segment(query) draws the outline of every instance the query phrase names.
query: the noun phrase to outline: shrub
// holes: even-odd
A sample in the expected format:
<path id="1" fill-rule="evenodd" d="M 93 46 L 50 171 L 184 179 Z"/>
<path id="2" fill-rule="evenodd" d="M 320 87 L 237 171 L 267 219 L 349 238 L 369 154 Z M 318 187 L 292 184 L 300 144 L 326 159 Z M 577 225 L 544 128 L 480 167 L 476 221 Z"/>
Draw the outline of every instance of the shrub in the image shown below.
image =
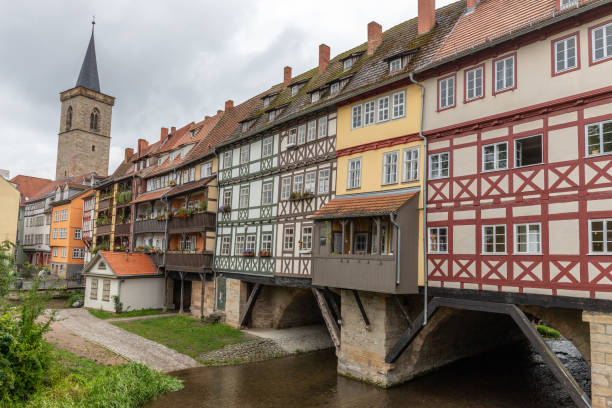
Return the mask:
<path id="1" fill-rule="evenodd" d="M 536 326 L 538 331 L 540 335 L 546 338 L 556 339 L 560 339 L 562 337 L 561 336 L 560 332 L 554 329 L 542 324 L 540 324 Z"/>
<path id="2" fill-rule="evenodd" d="M 74 303 L 78 301 L 80 301 L 83 305 L 84 301 L 84 293 L 81 291 L 74 291 L 69 293 L 69 296 L 66 307 L 71 308 Z"/>
<path id="3" fill-rule="evenodd" d="M 0 246 L 0 299 L 8 293 L 11 284 L 14 278 L 14 268 L 13 257 L 11 253 L 11 249 L 15 245 L 8 241 L 4 241 Z"/>
<path id="4" fill-rule="evenodd" d="M 123 309 L 123 305 L 122 302 L 120 302 L 119 296 L 116 296 L 116 295 L 112 297 L 114 304 L 114 308 L 116 313 L 118 314 L 122 313 Z"/>

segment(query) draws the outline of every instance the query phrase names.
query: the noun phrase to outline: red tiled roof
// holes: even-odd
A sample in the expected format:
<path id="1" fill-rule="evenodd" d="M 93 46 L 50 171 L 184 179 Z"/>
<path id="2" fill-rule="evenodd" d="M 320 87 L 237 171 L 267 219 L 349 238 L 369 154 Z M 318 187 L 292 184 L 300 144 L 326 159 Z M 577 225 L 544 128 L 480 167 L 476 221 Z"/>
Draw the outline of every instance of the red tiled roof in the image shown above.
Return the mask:
<path id="1" fill-rule="evenodd" d="M 167 195 L 169 197 L 175 196 L 192 190 L 206 185 L 211 181 L 217 177 L 215 176 L 210 176 L 205 178 L 204 178 L 197 181 L 188 183 L 180 186 L 178 186 L 171 190 Z"/>
<path id="2" fill-rule="evenodd" d="M 133 204 L 137 203 L 142 202 L 153 200 L 160 198 L 163 194 L 171 190 L 172 188 L 170 187 L 168 188 L 167 188 L 143 194 L 138 197 L 134 200 L 132 202 Z"/>
<path id="3" fill-rule="evenodd" d="M 414 192 L 413 193 L 391 194 L 372 196 L 337 198 L 332 200 L 313 214 L 312 218 L 330 218 L 353 217 L 372 216 L 389 214 L 395 212 L 411 199 L 419 193 Z"/>
<path id="4" fill-rule="evenodd" d="M 100 251 L 101 256 L 105 259 L 112 270 L 119 276 L 148 275 L 157 275 L 158 273 L 157 267 L 154 264 L 149 255 L 141 253 L 130 253 L 106 251 Z"/>
<path id="5" fill-rule="evenodd" d="M 52 180 L 48 179 L 41 178 L 22 175 L 17 175 L 9 182 L 16 184 L 17 189 L 21 194 L 20 205 L 25 205 L 25 203 L 33 198 L 43 188 L 50 183 L 52 183 Z"/>

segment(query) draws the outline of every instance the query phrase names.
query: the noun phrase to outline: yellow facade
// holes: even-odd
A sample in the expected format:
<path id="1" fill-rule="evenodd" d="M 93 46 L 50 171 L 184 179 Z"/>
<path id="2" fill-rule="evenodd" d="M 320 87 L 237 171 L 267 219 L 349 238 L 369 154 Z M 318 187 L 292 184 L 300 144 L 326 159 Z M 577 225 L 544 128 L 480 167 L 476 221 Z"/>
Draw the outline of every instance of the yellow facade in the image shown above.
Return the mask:
<path id="1" fill-rule="evenodd" d="M 421 103 L 421 90 L 415 84 L 385 92 L 339 108 L 338 113 L 337 150 L 340 155 L 337 160 L 336 196 L 355 194 L 389 191 L 411 188 L 418 188 L 422 194 L 423 188 L 424 154 L 422 141 L 418 138 Z M 405 113 L 403 117 L 356 128 L 352 128 L 352 113 L 354 105 L 362 105 L 370 101 L 375 101 L 376 107 L 380 98 L 397 93 L 405 90 Z M 405 181 L 403 176 L 404 168 L 404 150 L 418 148 L 419 153 L 418 176 L 417 181 Z M 398 152 L 398 166 L 397 183 L 389 184 L 383 184 L 383 158 L 385 153 Z M 349 160 L 361 158 L 361 182 L 358 188 L 348 188 L 348 176 Z M 423 218 L 422 195 L 419 196 L 419 280 L 419 285 L 423 285 L 423 238 L 422 234 Z M 347 155 L 342 155 L 342 149 L 361 147 L 358 152 Z M 380 147 L 374 143 L 384 141 L 392 141 L 391 145 Z"/>
<path id="2" fill-rule="evenodd" d="M 17 229 L 20 197 L 20 193 L 13 184 L 1 177 L 0 178 L 0 212 L 3 216 L 0 216 L 0 243 L 6 240 L 15 243 L 17 236 Z"/>

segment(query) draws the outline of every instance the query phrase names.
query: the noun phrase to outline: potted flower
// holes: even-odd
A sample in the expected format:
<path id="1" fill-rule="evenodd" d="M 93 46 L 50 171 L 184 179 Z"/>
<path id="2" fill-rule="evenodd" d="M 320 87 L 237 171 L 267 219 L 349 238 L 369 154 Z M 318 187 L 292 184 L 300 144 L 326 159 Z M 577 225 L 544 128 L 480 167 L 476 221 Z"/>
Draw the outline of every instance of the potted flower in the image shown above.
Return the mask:
<path id="1" fill-rule="evenodd" d="M 227 213 L 231 212 L 231 206 L 229 205 L 221 205 L 223 206 L 219 207 L 219 212 L 223 213 Z"/>
<path id="2" fill-rule="evenodd" d="M 254 251 L 249 249 L 250 250 L 246 250 L 242 252 L 242 255 L 246 257 L 253 257 L 254 255 Z"/>
<path id="3" fill-rule="evenodd" d="M 158 221 L 165 221 L 166 219 L 166 215 L 164 214 L 160 214 L 155 217 L 155 219 Z"/>
<path id="4" fill-rule="evenodd" d="M 267 250 L 260 250 L 258 254 L 259 257 L 270 257 L 271 255 L 269 251 Z"/>
<path id="5" fill-rule="evenodd" d="M 173 187 L 177 185 L 176 181 L 174 180 L 170 180 L 169 183 L 170 186 Z"/>
<path id="6" fill-rule="evenodd" d="M 201 201 L 203 202 L 200 202 L 199 208 L 199 212 L 206 212 L 207 208 L 207 203 L 205 201 Z"/>
<path id="7" fill-rule="evenodd" d="M 290 200 L 297 200 L 301 198 L 301 193 L 299 192 L 291 192 L 290 195 Z"/>
<path id="8" fill-rule="evenodd" d="M 301 198 L 304 199 L 312 198 L 315 195 L 312 192 L 307 190 L 302 193 Z"/>

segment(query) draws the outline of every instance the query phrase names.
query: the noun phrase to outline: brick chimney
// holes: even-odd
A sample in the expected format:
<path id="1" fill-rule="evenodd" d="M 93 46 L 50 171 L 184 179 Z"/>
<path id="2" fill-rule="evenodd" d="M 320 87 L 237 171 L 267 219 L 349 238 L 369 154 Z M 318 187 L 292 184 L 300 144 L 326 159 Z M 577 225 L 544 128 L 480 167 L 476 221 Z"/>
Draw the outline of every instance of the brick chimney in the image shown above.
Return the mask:
<path id="1" fill-rule="evenodd" d="M 139 155 L 143 153 L 147 148 L 148 146 L 148 142 L 144 139 L 138 139 L 138 153 Z"/>
<path id="2" fill-rule="evenodd" d="M 174 134 L 176 132 L 176 128 L 177 127 L 173 126 L 171 128 L 171 134 Z"/>
<path id="3" fill-rule="evenodd" d="M 424 34 L 428 32 L 434 27 L 435 23 L 435 0 L 418 0 L 418 34 L 420 35 Z"/>
<path id="4" fill-rule="evenodd" d="M 467 10 L 470 10 L 476 7 L 479 2 L 479 0 L 467 0 L 466 7 Z"/>
<path id="5" fill-rule="evenodd" d="M 284 67 L 283 78 L 283 87 L 287 88 L 290 82 L 291 82 L 292 74 L 292 69 L 290 66 L 286 66 Z"/>
<path id="6" fill-rule="evenodd" d="M 234 103 L 233 100 L 227 100 L 225 103 L 225 112 L 229 112 L 234 107 Z"/>
<path id="7" fill-rule="evenodd" d="M 319 47 L 319 64 L 318 71 L 320 75 L 325 69 L 326 69 L 329 64 L 330 60 L 330 47 L 325 44 L 321 44 Z"/>
<path id="8" fill-rule="evenodd" d="M 217 113 L 217 115 L 220 115 L 224 113 L 224 111 L 222 110 L 218 110 Z"/>
<path id="9" fill-rule="evenodd" d="M 126 162 L 132 157 L 134 153 L 134 149 L 132 148 L 126 148 L 125 151 L 124 157 L 124 161 Z"/>
<path id="10" fill-rule="evenodd" d="M 373 54 L 382 41 L 382 26 L 374 21 L 373 21 L 368 24 L 367 29 L 368 38 L 367 40 L 368 44 L 367 55 L 373 55 Z"/>
<path id="11" fill-rule="evenodd" d="M 163 143 L 168 137 L 168 128 L 163 127 L 161 128 L 160 137 L 160 142 Z"/>

